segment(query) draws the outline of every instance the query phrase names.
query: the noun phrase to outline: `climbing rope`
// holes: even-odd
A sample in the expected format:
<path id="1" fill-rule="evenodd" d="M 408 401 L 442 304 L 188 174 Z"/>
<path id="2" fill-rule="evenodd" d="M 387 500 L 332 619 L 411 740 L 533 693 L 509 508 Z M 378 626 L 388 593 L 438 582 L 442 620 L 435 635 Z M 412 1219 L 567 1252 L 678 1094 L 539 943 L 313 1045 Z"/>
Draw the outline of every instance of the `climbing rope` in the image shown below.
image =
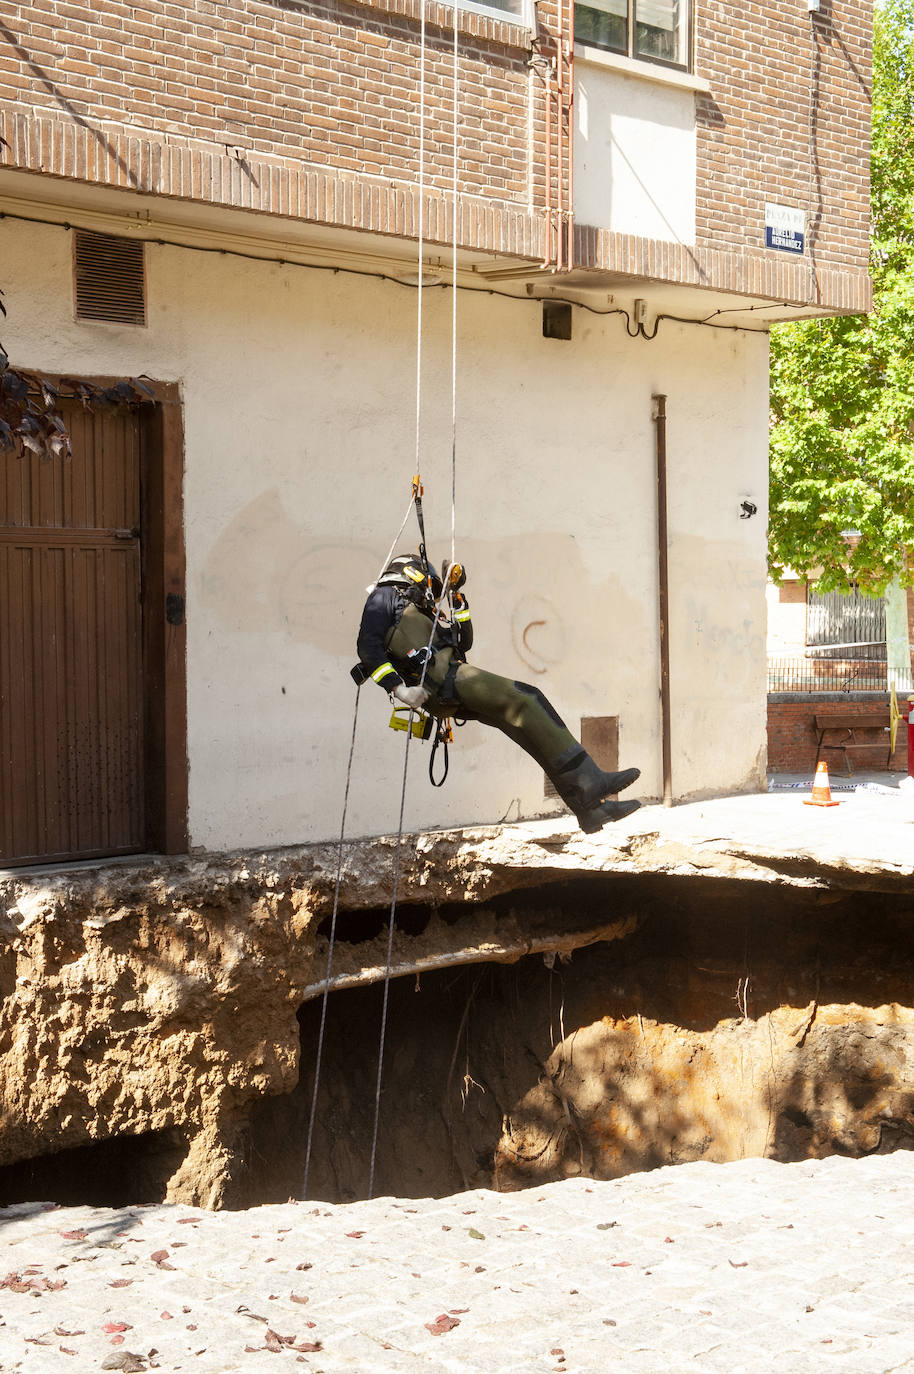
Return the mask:
<path id="1" fill-rule="evenodd" d="M 426 106 L 426 5 L 422 0 L 420 30 L 418 267 L 416 345 L 415 471 L 410 502 L 378 577 L 390 563 L 413 507 L 416 512 L 420 535 L 420 551 L 427 573 L 431 572 L 427 557 L 422 502 L 421 459 L 424 217 Z M 457 14 L 455 6 L 453 40 L 453 116 L 452 333 L 451 482 L 451 557 L 442 581 L 442 591 L 434 611 L 427 648 L 430 652 L 445 602 L 453 609 L 450 597 L 450 574 L 456 563 L 457 356 L 457 299 L 459 75 Z M 381 1096 L 389 1003 L 389 993 L 396 911 L 398 901 L 409 754 L 414 713 L 411 708 L 407 723 L 383 991 L 368 1193 L 369 1200 L 374 1194 Z M 302 1197 L 307 1198 L 314 1130 L 338 912 L 344 836 L 356 734 L 360 688 L 357 689 L 337 857 L 337 866 L 317 1048 L 317 1057 L 309 1121 Z M 425 653 L 419 685 L 424 687 L 430 653 Z"/>
<path id="2" fill-rule="evenodd" d="M 307 1199 L 313 1138 L 326 1020 L 340 893 L 344 837 L 355 743 L 361 685 L 356 690 L 351 739 L 347 769 L 337 856 L 337 864 L 324 987 L 322 999 L 315 1072 L 307 1138 L 302 1195 L 303 1200 Z"/>
<path id="3" fill-rule="evenodd" d="M 456 464 L 457 442 L 457 295 L 456 286 L 458 230 L 458 108 L 459 84 L 457 10 L 455 5 L 453 37 L 453 120 L 452 327 L 451 544 L 451 559 L 442 578 L 442 591 L 434 612 L 427 650 L 431 650 L 443 606 L 450 597 L 450 573 L 456 562 Z M 424 227 L 425 75 L 426 53 L 426 21 L 425 0 L 421 2 L 419 218 L 418 223 L 418 279 L 415 470 L 413 491 L 420 523 L 421 547 L 425 556 L 425 540 L 421 509 L 421 403 L 422 317 Z M 380 1114 L 380 1105 L 389 1002 L 389 991 L 396 909 L 398 899 L 406 790 L 413 714 L 410 710 L 406 735 L 388 936 L 383 991 L 368 1196 L 373 1199 Z M 430 654 L 425 652 L 419 685 L 424 686 Z"/>
<path id="4" fill-rule="evenodd" d="M 330 982 L 335 946 L 343 856 L 343 850 L 356 736 L 361 684 L 358 684 L 356 692 L 337 853 L 337 865 L 329 936 L 325 977 L 322 998 L 314 1078 L 308 1128 L 302 1194 L 302 1200 L 307 1199 L 314 1131 L 323 1052 Z M 413 508 L 414 500 L 412 494 L 405 514 L 375 581 L 379 579 L 390 562 Z"/>
<path id="5" fill-rule="evenodd" d="M 458 187 L 459 74 L 457 10 L 455 3 L 453 33 L 453 53 L 452 122 L 453 127 L 452 160 L 452 316 L 451 326 L 452 376 L 451 491 L 451 568 L 456 564 L 456 488 L 457 420 L 457 260 L 459 208 Z"/>

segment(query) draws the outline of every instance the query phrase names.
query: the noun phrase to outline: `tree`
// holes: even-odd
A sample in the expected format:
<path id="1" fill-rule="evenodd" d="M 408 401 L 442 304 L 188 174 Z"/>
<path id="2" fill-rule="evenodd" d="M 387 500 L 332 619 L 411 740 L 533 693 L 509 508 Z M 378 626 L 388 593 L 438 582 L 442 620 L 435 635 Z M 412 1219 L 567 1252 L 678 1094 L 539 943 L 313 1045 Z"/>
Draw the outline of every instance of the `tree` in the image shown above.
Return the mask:
<path id="1" fill-rule="evenodd" d="M 870 316 L 806 321 L 777 327 L 772 333 L 769 565 L 776 581 L 787 567 L 816 579 L 821 589 L 844 589 L 855 580 L 868 593 L 879 595 L 893 579 L 914 586 L 914 187 L 914 0 L 889 0 L 875 15 L 871 195 L 873 223 L 870 269 L 874 284 L 874 310 Z"/>

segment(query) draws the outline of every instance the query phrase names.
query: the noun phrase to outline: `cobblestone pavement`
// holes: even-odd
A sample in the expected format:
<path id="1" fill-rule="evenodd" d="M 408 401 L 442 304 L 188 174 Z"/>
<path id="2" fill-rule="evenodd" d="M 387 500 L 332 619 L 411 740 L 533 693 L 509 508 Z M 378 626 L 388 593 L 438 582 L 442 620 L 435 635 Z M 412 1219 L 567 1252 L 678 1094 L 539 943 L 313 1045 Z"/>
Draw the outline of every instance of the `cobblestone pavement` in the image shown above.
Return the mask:
<path id="1" fill-rule="evenodd" d="M 785 1165 L 762 1160 L 669 1167 L 611 1182 L 574 1179 L 512 1195 L 475 1191 L 439 1200 L 378 1199 L 342 1207 L 299 1203 L 221 1214 L 163 1205 L 114 1210 L 22 1204 L 0 1212 L 0 1369 L 79 1373 L 101 1369 L 259 1373 L 299 1365 L 313 1370 L 472 1371 L 482 1374 L 594 1371 L 624 1374 L 770 1374 L 881 1374 L 914 1368 L 914 1152 L 855 1159 L 838 1158 Z"/>

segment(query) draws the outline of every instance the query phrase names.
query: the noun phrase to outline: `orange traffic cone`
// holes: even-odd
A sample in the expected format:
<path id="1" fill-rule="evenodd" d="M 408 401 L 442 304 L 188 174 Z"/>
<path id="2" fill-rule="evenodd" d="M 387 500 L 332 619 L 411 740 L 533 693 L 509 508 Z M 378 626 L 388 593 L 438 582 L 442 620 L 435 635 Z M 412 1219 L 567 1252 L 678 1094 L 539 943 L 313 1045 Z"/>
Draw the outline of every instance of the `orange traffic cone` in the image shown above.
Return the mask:
<path id="1" fill-rule="evenodd" d="M 810 798 L 804 799 L 804 804 L 823 807 L 838 806 L 840 802 L 832 799 L 830 789 L 827 765 L 824 761 L 818 764 Z"/>

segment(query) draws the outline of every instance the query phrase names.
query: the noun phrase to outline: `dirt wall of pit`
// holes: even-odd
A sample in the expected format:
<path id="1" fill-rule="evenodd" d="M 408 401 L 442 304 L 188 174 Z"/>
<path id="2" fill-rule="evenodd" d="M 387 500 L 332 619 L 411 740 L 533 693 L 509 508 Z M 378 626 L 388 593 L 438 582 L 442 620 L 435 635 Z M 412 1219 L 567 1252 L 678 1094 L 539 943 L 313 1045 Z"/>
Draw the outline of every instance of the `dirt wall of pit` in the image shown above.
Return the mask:
<path id="1" fill-rule="evenodd" d="M 908 950 L 914 887 L 906 875 L 824 870 L 796 857 L 777 865 L 633 839 L 626 851 L 584 850 L 580 839 L 507 830 L 411 838 L 394 938 L 375 1159 L 375 1193 L 427 1196 L 478 1186 L 511 1190 L 579 1173 L 604 1179 L 670 1162 L 764 1156 L 785 1160 L 906 1148 L 914 1137 L 914 968 Z M 26 1199 L 114 1205 L 164 1199 L 236 1208 L 302 1196 L 337 856 L 308 852 L 76 875 L 7 885 L 0 930 L 0 1204 Z M 326 1022 L 309 1173 L 309 1196 L 336 1201 L 366 1196 L 372 1157 L 389 896 L 390 847 L 376 840 L 352 849 L 344 870 Z"/>

